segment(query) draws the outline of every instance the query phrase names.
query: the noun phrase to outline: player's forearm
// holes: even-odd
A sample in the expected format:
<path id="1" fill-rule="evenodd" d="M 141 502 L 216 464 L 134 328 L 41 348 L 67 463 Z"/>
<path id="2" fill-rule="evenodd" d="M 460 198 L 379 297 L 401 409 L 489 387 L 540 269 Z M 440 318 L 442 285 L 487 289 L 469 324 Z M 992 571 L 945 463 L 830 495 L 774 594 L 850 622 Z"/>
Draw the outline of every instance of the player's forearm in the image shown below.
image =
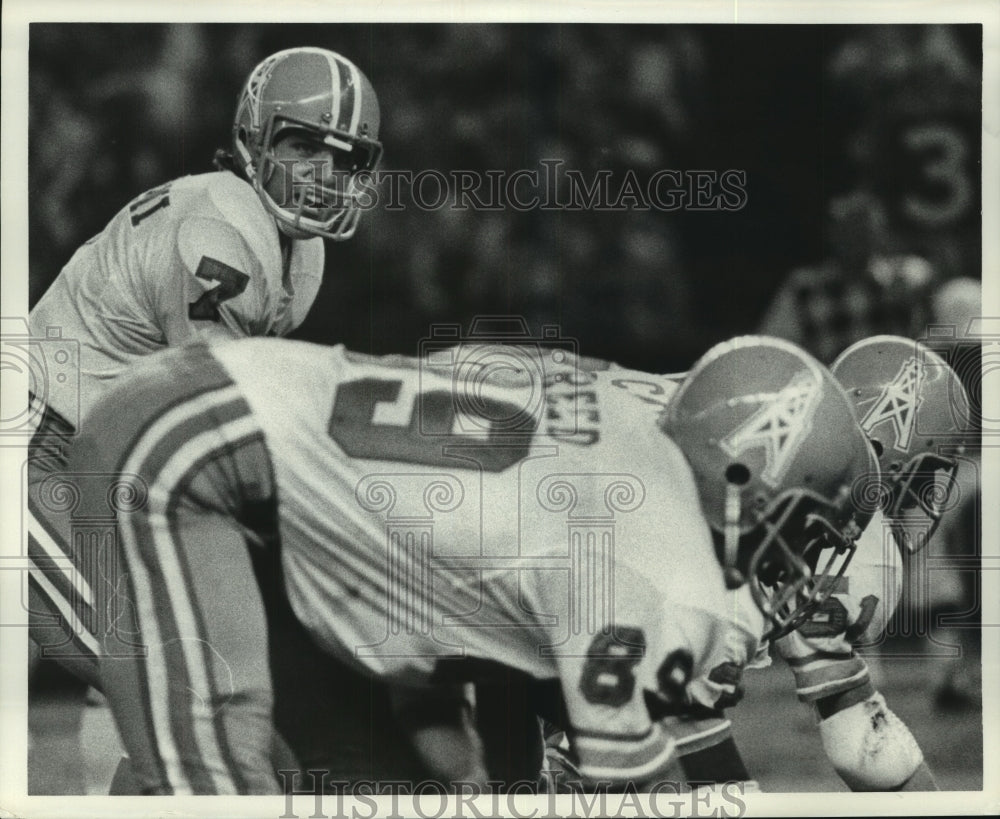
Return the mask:
<path id="1" fill-rule="evenodd" d="M 882 695 L 866 686 L 857 692 L 845 692 L 815 702 L 823 748 L 838 774 L 852 791 L 937 790 L 937 785 L 925 762 L 920 748 L 907 726 L 888 708 Z"/>

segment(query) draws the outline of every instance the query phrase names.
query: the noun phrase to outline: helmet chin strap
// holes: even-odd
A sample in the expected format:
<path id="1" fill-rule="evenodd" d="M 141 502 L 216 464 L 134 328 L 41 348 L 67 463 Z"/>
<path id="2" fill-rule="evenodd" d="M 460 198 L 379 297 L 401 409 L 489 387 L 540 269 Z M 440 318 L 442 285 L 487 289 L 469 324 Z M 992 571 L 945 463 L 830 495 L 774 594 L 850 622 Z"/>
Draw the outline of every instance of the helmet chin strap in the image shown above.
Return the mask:
<path id="1" fill-rule="evenodd" d="M 740 499 L 740 486 L 732 482 L 727 482 L 724 515 L 724 555 L 723 572 L 727 589 L 734 590 L 742 586 L 745 582 L 745 578 L 742 572 L 736 566 L 738 556 L 739 538 L 739 525 L 741 508 Z"/>

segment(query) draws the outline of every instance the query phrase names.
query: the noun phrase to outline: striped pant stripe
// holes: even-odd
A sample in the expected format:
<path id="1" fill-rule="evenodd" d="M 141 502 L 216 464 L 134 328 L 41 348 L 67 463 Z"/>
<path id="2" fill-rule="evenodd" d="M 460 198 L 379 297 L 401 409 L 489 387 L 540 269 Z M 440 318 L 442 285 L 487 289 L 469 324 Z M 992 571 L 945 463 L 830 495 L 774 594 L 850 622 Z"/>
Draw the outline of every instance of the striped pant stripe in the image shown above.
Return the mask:
<path id="1" fill-rule="evenodd" d="M 668 718 L 664 723 L 668 732 L 675 737 L 679 754 L 685 755 L 709 748 L 731 737 L 731 721 L 724 718 L 686 721 Z"/>
<path id="2" fill-rule="evenodd" d="M 598 737 L 578 731 L 575 736 L 575 744 L 580 760 L 579 769 L 586 776 L 595 780 L 610 780 L 616 782 L 632 780 L 647 781 L 666 771 L 674 757 L 676 745 L 674 739 L 665 735 L 659 725 L 653 724 L 646 738 L 628 738 Z"/>
<path id="3" fill-rule="evenodd" d="M 91 661 L 96 664 L 100 650 L 100 644 L 96 636 L 87 628 L 74 628 L 73 626 L 77 621 L 77 613 L 65 598 L 63 591 L 57 588 L 47 576 L 48 573 L 37 568 L 29 573 L 29 583 L 34 585 L 36 591 L 47 600 L 64 619 L 63 630 L 77 650 L 78 658 Z"/>
<path id="4" fill-rule="evenodd" d="M 60 577 L 54 580 L 55 584 L 65 590 L 66 596 L 74 595 L 75 600 L 91 608 L 94 602 L 93 590 L 83 573 L 76 570 L 69 549 L 47 526 L 44 517 L 37 515 L 34 502 L 29 498 L 28 512 L 29 556 L 39 571 L 52 572 L 59 569 Z M 31 548 L 32 541 L 37 550 L 37 557 L 31 557 Z"/>
<path id="5" fill-rule="evenodd" d="M 233 757 L 222 706 L 215 707 L 212 725 L 215 733 L 223 767 L 231 778 L 238 793 L 249 793 L 249 788 L 238 763 Z M 209 703 L 223 703 L 227 692 L 220 689 L 213 667 L 217 662 L 215 653 L 209 640 L 198 641 L 197 647 L 201 652 L 201 661 L 205 669 L 209 670 L 206 676 Z M 176 494 L 167 515 L 169 523 L 170 540 L 177 545 L 183 542 L 180 522 L 176 512 Z M 194 588 L 196 567 L 192 566 L 183 550 L 179 549 L 176 552 L 186 588 Z M 209 634 L 209 629 L 202 608 L 192 601 L 192 610 L 198 634 Z M 204 462 L 199 462 L 185 475 L 185 480 L 196 473 Z M 247 440 L 263 446 L 263 438 L 254 434 Z M 233 682 L 230 676 L 228 689 L 232 690 Z M 176 726 L 183 732 L 183 726 Z"/>
<path id="6" fill-rule="evenodd" d="M 95 675 L 99 641 L 93 632 L 94 614 L 94 594 L 91 585 L 74 560 L 72 547 L 49 516 L 58 514 L 45 509 L 36 496 L 38 488 L 47 476 L 62 471 L 65 467 L 66 448 L 76 432 L 72 425 L 32 393 L 29 397 L 31 416 L 34 422 L 34 434 L 29 447 L 27 506 L 27 552 L 29 560 L 29 585 L 32 595 L 32 611 L 40 615 L 39 605 L 47 614 L 59 616 L 65 637 L 56 642 L 41 634 L 36 634 L 51 654 L 71 655 L 93 667 Z M 37 626 L 48 631 L 43 622 Z"/>

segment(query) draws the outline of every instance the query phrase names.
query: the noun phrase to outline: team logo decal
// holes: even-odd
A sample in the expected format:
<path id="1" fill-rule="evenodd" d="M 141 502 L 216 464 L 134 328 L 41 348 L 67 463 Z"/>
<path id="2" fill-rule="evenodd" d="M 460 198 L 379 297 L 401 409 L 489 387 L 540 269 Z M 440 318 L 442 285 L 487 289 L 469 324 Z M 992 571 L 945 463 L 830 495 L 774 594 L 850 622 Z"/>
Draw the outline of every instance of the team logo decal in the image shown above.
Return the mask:
<path id="1" fill-rule="evenodd" d="M 907 451 L 912 437 L 916 412 L 919 404 L 919 390 L 925 376 L 925 367 L 917 357 L 911 357 L 905 361 L 896 375 L 877 397 L 869 400 L 874 402 L 860 423 L 866 433 L 871 434 L 875 427 L 887 422 L 892 424 L 896 439 L 895 448 L 902 451 Z"/>
<path id="2" fill-rule="evenodd" d="M 776 393 L 764 393 L 737 399 L 739 403 L 752 401 L 761 405 L 758 411 L 720 442 L 721 448 L 733 458 L 738 458 L 744 451 L 755 448 L 763 448 L 767 464 L 761 473 L 761 479 L 773 487 L 778 486 L 801 443 L 810 432 L 813 413 L 822 395 L 822 383 L 811 371 L 799 371 L 786 386 Z"/>

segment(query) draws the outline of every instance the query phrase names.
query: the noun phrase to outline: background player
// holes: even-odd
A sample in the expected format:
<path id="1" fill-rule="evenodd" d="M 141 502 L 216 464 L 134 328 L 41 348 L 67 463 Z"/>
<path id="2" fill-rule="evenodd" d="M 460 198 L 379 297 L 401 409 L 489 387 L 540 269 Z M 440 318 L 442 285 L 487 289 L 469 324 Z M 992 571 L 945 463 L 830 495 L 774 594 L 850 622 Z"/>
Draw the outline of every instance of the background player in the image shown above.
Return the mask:
<path id="1" fill-rule="evenodd" d="M 869 526 L 870 535 L 860 542 L 848 581 L 812 619 L 775 646 L 794 671 L 799 698 L 814 705 L 824 749 L 839 775 L 852 790 L 937 789 L 910 730 L 887 709 L 852 644 L 876 645 L 898 604 L 903 572 L 901 559 L 925 549 L 945 511 L 956 503 L 954 487 L 969 419 L 969 405 L 962 385 L 949 365 L 935 353 L 919 343 L 899 337 L 879 336 L 856 343 L 840 354 L 831 369 L 857 407 L 860 422 L 878 458 L 882 480 L 881 497 L 860 498 L 860 503 L 879 503 L 885 518 Z M 876 738 L 889 738 L 893 753 L 872 754 L 870 748 Z"/>
<path id="2" fill-rule="evenodd" d="M 69 464 L 113 474 L 116 463 L 133 494 L 119 516 L 112 577 L 125 577 L 128 591 L 99 612 L 98 632 L 108 646 L 128 635 L 149 649 L 145 657 L 101 657 L 100 674 L 144 793 L 268 792 L 278 789 L 268 759 L 271 697 L 265 612 L 256 588 L 251 555 L 280 550 L 285 592 L 295 615 L 322 648 L 376 676 L 419 687 L 446 685 L 508 664 L 537 678 L 559 680 L 581 769 L 591 779 L 656 782 L 671 761 L 672 742 L 649 716 L 648 691 L 672 702 L 733 629 L 717 555 L 702 510 L 727 511 L 725 565 L 762 591 L 758 570 L 809 598 L 802 557 L 788 546 L 798 541 L 807 551 L 840 544 L 851 515 L 850 487 L 867 469 L 867 444 L 843 392 L 822 365 L 785 342 L 745 338 L 710 350 L 684 384 L 692 412 L 679 414 L 662 428 L 600 374 L 524 357 L 520 372 L 478 356 L 477 347 L 446 362 L 370 358 L 295 342 L 256 340 L 163 353 L 121 383 L 95 409 Z M 778 413 L 788 424 L 788 434 L 767 440 L 743 434 Z M 84 505 L 107 498 L 107 485 L 81 490 Z M 841 447 L 819 447 L 809 428 L 834 436 Z M 741 470 L 726 470 L 725 446 L 741 454 Z M 650 574 L 649 565 L 683 565 L 684 571 Z M 742 635 L 756 645 L 760 631 Z"/>
<path id="3" fill-rule="evenodd" d="M 358 206 L 359 175 L 376 167 L 381 155 L 378 100 L 370 83 L 352 61 L 321 48 L 293 48 L 271 55 L 252 70 L 239 96 L 232 132 L 232 153 L 218 152 L 219 171 L 175 179 L 140 195 L 119 211 L 103 231 L 80 247 L 30 313 L 32 334 L 42 339 L 55 333 L 75 343 L 74 361 L 47 361 L 49 371 L 79 373 L 63 382 L 49 381 L 30 400 L 39 425 L 31 443 L 28 468 L 29 554 L 35 568 L 29 579 L 32 617 L 46 619 L 53 628 L 33 632 L 56 641 L 48 652 L 87 675 L 88 663 L 77 663 L 71 655 L 96 650 L 86 628 L 79 629 L 68 646 L 56 618 L 73 618 L 73 612 L 57 603 L 73 595 L 92 605 L 94 592 L 80 576 L 67 569 L 63 547 L 48 520 L 52 500 L 39 491 L 45 477 L 64 468 L 66 443 L 79 432 L 79 421 L 125 369 L 150 353 L 197 338 L 211 339 L 288 334 L 303 321 L 317 294 L 324 268 L 324 238 L 338 241 L 351 237 L 362 212 Z"/>

